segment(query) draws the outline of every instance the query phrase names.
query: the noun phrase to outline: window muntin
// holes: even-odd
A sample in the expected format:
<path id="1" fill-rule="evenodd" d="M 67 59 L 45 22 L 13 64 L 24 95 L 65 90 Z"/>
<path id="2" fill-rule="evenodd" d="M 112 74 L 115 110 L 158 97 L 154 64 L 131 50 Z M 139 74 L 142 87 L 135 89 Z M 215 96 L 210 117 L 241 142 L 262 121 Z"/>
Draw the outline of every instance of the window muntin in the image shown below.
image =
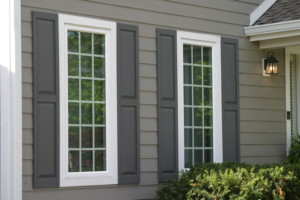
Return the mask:
<path id="1" fill-rule="evenodd" d="M 69 172 L 81 172 L 102 171 L 106 171 L 105 124 L 105 52 L 105 36 L 102 34 L 97 34 L 72 30 L 68 30 L 68 116 L 68 144 L 68 165 Z"/>
<path id="2" fill-rule="evenodd" d="M 177 78 L 178 112 L 178 162 L 179 170 L 187 169 L 194 164 L 204 162 L 223 162 L 222 126 L 222 106 L 221 83 L 221 40 L 220 36 L 180 31 L 177 31 Z"/>
<path id="3" fill-rule="evenodd" d="M 212 78 L 212 67 L 211 54 L 212 50 L 211 47 L 207 47 L 195 45 L 183 44 L 183 60 L 184 82 L 183 86 L 184 92 L 184 146 L 185 168 L 189 168 L 198 163 L 213 161 L 213 141 L 212 112 L 213 107 L 212 98 L 212 91 L 213 87 Z"/>
<path id="4" fill-rule="evenodd" d="M 118 180 L 117 127 L 117 70 L 116 61 L 117 57 L 116 44 L 116 23 L 96 19 L 59 14 L 59 63 L 60 115 L 60 186 L 64 187 L 73 186 L 117 184 Z"/>

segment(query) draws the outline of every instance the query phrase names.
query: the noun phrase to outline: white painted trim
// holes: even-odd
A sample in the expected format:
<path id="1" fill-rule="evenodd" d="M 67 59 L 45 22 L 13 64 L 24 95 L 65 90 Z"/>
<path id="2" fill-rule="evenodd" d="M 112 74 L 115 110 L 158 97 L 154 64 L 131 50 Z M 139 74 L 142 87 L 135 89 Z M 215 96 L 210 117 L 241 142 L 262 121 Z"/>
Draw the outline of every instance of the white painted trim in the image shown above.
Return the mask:
<path id="1" fill-rule="evenodd" d="M 180 31 L 177 31 L 177 75 L 178 107 L 178 162 L 179 160 L 178 166 L 179 170 L 185 169 L 184 166 L 184 102 L 183 79 L 183 44 L 190 44 L 202 46 L 211 47 L 212 49 L 212 61 L 213 91 L 213 152 L 214 162 L 223 162 L 223 153 L 222 130 L 222 106 L 221 83 L 221 46 L 220 42 L 221 40 L 220 36 Z"/>
<path id="2" fill-rule="evenodd" d="M 92 185 L 100 185 L 117 184 L 118 180 L 117 145 L 117 85 L 116 53 L 117 55 L 116 46 L 116 23 L 88 18 L 59 14 L 59 37 L 60 45 L 59 43 L 60 67 L 60 114 L 61 118 L 60 125 L 60 187 Z M 68 141 L 67 126 L 68 122 L 67 89 L 67 33 L 68 29 L 104 34 L 105 36 L 105 53 L 106 57 L 105 62 L 105 66 L 110 66 L 105 68 L 106 85 L 106 126 L 106 144 L 107 150 L 106 157 L 107 171 L 101 172 L 68 173 Z"/>
<path id="3" fill-rule="evenodd" d="M 254 24 L 270 7 L 277 1 L 275 0 L 266 0 L 258 6 L 250 15 L 250 26 Z"/>
<path id="4" fill-rule="evenodd" d="M 274 23 L 270 24 L 254 26 L 246 27 L 244 28 L 246 36 L 250 36 L 250 41 L 255 41 L 271 39 L 281 38 L 285 37 L 298 36 L 300 35 L 300 20 L 293 20 L 291 21 Z"/>
<path id="5" fill-rule="evenodd" d="M 0 33 L 0 41 L 1 45 L 0 50 L 0 107 L 1 112 L 0 115 L 0 172 L 0 199 L 11 200 L 22 200 L 22 108 L 21 65 L 21 5 L 20 0 L 5 0 L 1 2 L 0 13 L 1 18 L 0 23 L 2 29 Z"/>
<path id="6" fill-rule="evenodd" d="M 285 70 L 286 90 L 286 111 L 291 111 L 290 102 L 291 98 L 290 89 L 290 55 L 292 54 L 296 54 L 297 56 L 297 78 L 297 88 L 300 88 L 300 59 L 299 61 L 300 53 L 300 46 L 294 46 L 292 47 L 287 47 L 285 50 Z M 287 120 L 286 118 L 286 130 L 287 134 L 286 139 L 287 144 L 286 153 L 288 155 L 289 150 L 291 143 L 291 125 L 290 120 Z M 298 127 L 298 131 L 300 128 L 300 101 L 299 103 L 300 96 L 300 92 L 298 92 L 297 97 L 297 107 L 298 121 L 297 123 Z"/>

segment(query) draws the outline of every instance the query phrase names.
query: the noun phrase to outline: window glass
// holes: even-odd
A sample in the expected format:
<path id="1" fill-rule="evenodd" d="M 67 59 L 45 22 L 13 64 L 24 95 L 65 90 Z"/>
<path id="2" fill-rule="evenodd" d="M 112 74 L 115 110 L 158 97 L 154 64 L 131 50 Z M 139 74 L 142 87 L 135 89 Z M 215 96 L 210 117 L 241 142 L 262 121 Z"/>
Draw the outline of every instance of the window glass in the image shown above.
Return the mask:
<path id="1" fill-rule="evenodd" d="M 97 34 L 92 33 L 69 30 L 68 35 L 68 118 L 68 172 L 81 172 L 106 171 L 106 135 L 105 128 L 106 124 L 105 117 L 105 107 L 106 103 L 105 94 L 105 50 L 105 35 Z"/>
<path id="2" fill-rule="evenodd" d="M 212 115 L 213 111 L 212 92 L 213 88 L 212 77 L 212 48 L 194 45 L 190 45 L 184 44 L 183 49 L 183 65 L 184 107 L 184 142 L 185 168 L 189 168 L 198 163 L 209 162 L 213 162 L 213 132 Z"/>

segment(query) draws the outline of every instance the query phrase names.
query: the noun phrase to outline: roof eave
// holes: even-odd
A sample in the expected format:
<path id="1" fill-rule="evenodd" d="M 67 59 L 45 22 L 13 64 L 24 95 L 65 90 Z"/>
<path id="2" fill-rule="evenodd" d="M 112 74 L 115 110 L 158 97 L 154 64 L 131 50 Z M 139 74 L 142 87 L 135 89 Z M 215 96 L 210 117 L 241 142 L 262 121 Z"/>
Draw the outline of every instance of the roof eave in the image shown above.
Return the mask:
<path id="1" fill-rule="evenodd" d="M 299 36 L 300 34 L 300 20 L 292 20 L 294 21 L 289 21 L 276 23 L 261 25 L 246 27 L 244 28 L 246 36 L 250 36 L 250 41 L 258 41 L 271 39 L 282 38 L 286 37 Z"/>

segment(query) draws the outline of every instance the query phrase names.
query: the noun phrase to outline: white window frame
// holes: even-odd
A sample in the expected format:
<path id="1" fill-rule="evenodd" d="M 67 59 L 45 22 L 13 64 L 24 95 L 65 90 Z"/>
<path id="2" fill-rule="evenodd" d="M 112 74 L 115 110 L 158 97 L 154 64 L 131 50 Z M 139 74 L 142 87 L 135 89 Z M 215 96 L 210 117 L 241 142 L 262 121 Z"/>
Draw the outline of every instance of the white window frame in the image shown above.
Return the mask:
<path id="1" fill-rule="evenodd" d="M 213 92 L 213 157 L 214 157 L 213 161 L 218 163 L 223 162 L 223 151 L 222 128 L 222 106 L 221 73 L 221 38 L 220 36 L 180 31 L 177 31 L 177 80 L 178 102 L 178 157 L 179 165 L 178 163 L 179 170 L 185 170 L 184 163 L 185 160 L 184 155 L 184 101 L 183 78 L 183 45 L 185 44 L 201 46 L 208 47 L 212 47 L 212 70 Z"/>
<path id="2" fill-rule="evenodd" d="M 83 17 L 73 16 L 63 14 L 59 14 L 59 73 L 60 95 L 60 187 L 76 186 L 99 185 L 117 184 L 118 180 L 117 143 L 117 70 L 116 61 L 117 57 L 116 44 L 116 23 L 112 22 L 106 21 Z M 106 112 L 106 171 L 96 172 L 68 172 L 68 93 L 68 69 L 67 65 L 68 61 L 67 56 L 67 31 L 69 29 L 100 34 L 105 34 L 105 70 Z"/>

